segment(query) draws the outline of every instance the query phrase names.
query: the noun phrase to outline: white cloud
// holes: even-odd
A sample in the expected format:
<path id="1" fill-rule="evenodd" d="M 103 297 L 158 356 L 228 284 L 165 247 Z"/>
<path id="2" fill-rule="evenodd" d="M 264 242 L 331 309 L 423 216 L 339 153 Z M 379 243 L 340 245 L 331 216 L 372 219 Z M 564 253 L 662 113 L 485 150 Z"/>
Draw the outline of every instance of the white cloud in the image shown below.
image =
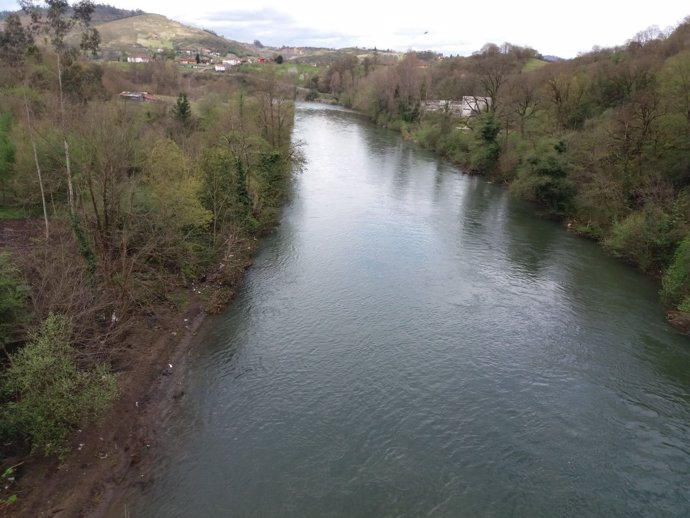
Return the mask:
<path id="1" fill-rule="evenodd" d="M 433 0 L 412 4 L 358 0 L 318 3 L 296 0 L 290 2 L 264 1 L 253 2 L 250 9 L 234 8 L 219 0 L 200 0 L 190 3 L 151 0 L 143 4 L 137 0 L 116 0 L 111 3 L 124 8 L 141 8 L 201 27 L 211 29 L 232 39 L 252 42 L 255 38 L 271 45 L 335 46 L 360 46 L 399 49 L 433 49 L 456 54 L 468 54 L 490 41 L 500 44 L 506 41 L 516 44 L 531 46 L 543 53 L 572 57 L 597 45 L 608 46 L 622 44 L 637 32 L 651 25 L 674 26 L 690 13 L 690 9 L 676 0 L 657 0 L 653 5 L 637 2 L 581 0 L 577 3 L 554 3 L 534 0 L 512 1 L 500 0 L 484 3 L 464 3 Z M 15 9 L 16 1 L 0 0 L 0 9 Z"/>

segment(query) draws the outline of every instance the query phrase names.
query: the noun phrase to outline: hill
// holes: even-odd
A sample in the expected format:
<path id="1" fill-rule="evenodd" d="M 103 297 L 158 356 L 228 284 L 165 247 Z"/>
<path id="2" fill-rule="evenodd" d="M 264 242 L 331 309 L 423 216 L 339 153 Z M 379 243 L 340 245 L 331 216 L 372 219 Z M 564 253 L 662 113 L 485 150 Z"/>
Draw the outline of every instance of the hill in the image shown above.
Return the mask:
<path id="1" fill-rule="evenodd" d="M 122 9 L 106 4 L 94 4 L 94 11 L 91 17 L 92 23 L 97 24 L 139 15 L 146 14 L 141 9 L 133 10 Z"/>
<path id="2" fill-rule="evenodd" d="M 246 44 L 224 38 L 212 32 L 188 26 L 156 14 L 139 14 L 102 23 L 95 24 L 101 36 L 101 49 L 104 54 L 116 52 L 123 53 L 132 53 L 155 52 L 161 50 L 190 51 L 196 52 L 201 49 L 205 49 L 222 54 L 233 53 L 239 56 L 244 56 L 252 53 Z"/>

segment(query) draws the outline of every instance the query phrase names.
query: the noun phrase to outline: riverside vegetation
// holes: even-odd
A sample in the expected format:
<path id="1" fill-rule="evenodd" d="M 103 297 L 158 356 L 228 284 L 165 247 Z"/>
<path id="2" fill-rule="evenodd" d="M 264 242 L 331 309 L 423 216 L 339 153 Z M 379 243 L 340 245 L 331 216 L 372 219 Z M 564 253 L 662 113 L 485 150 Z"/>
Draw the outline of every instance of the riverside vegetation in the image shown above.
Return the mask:
<path id="1" fill-rule="evenodd" d="M 467 168 L 508 186 L 512 192 L 535 203 L 543 215 L 563 221 L 572 230 L 599 241 L 611 253 L 662 279 L 661 295 L 671 311 L 670 318 L 687 326 L 690 298 L 690 19 L 684 20 L 675 30 L 664 33 L 653 27 L 641 32 L 625 45 L 614 48 L 597 48 L 572 60 L 545 62 L 535 50 L 508 44 L 488 44 L 472 56 L 440 59 L 431 53 L 410 53 L 395 66 L 378 67 L 375 58 L 346 57 L 331 65 L 318 84 L 319 91 L 336 96 L 340 103 L 363 112 L 380 124 L 400 130 L 403 135 Z M 426 100 L 459 100 L 464 98 L 481 108 L 487 96 L 491 102 L 465 119 L 454 116 L 450 107 L 432 112 L 423 110 Z"/>
<path id="2" fill-rule="evenodd" d="M 229 299 L 258 235 L 273 226 L 299 156 L 290 139 L 294 115 L 291 91 L 284 91 L 271 73 L 243 77 L 241 85 L 225 78 L 185 76 L 174 63 L 164 61 L 127 68 L 93 61 L 88 54 L 98 49 L 98 34 L 89 23 L 92 4 L 84 1 L 69 8 L 67 2 L 49 0 L 42 11 L 22 2 L 28 18 L 10 14 L 0 34 L 0 237 L 0 455 L 5 459 L 23 452 L 63 456 L 69 448 L 68 434 L 99 416 L 118 395 L 118 378 L 113 361 L 129 354 L 120 347 L 128 333 L 143 322 L 155 322 L 159 308 L 183 309 L 194 295 L 209 312 L 219 309 Z M 138 103 L 117 98 L 120 90 L 150 90 L 161 97 L 157 103 Z M 83 35 L 80 50 L 66 45 L 68 30 Z M 17 496 L 1 494 L 0 506 L 9 505 Z"/>

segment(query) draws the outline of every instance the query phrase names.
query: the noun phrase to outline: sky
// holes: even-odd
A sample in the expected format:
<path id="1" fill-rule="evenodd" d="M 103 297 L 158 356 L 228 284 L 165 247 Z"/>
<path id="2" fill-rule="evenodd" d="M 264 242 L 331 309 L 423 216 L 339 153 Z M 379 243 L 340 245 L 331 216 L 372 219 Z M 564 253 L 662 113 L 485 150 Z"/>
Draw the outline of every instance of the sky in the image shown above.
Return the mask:
<path id="1" fill-rule="evenodd" d="M 662 30 L 675 26 L 690 14 L 690 5 L 678 0 L 657 0 L 653 2 L 638 2 L 611 0 L 581 0 L 577 2 L 552 2 L 532 0 L 495 0 L 488 2 L 462 2 L 450 0 L 426 0 L 414 3 L 367 0 L 323 1 L 306 0 L 276 1 L 255 0 L 235 3 L 221 0 L 196 0 L 192 3 L 166 0 L 100 0 L 120 8 L 137 9 L 166 16 L 175 20 L 201 28 L 210 29 L 231 39 L 244 42 L 259 40 L 266 46 L 308 46 L 338 48 L 354 46 L 404 51 L 411 50 L 434 50 L 449 55 L 468 55 L 490 42 L 500 44 L 505 42 L 534 48 L 543 54 L 571 58 L 596 46 L 605 47 L 623 44 L 637 33 L 651 26 L 657 26 Z M 0 10 L 18 9 L 16 0 L 0 0 Z"/>

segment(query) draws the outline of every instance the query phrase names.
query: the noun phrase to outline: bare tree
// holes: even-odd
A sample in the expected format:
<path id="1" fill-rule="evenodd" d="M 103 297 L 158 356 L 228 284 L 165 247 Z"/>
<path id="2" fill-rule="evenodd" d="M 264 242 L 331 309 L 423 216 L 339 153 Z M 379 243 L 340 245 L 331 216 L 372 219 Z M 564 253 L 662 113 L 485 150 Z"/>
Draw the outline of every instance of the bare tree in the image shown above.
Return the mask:
<path id="1" fill-rule="evenodd" d="M 81 27 L 81 39 L 80 48 L 95 53 L 100 43 L 100 37 L 97 30 L 89 25 L 94 6 L 90 0 L 82 0 L 71 7 L 66 0 L 45 0 L 46 7 L 42 8 L 31 0 L 18 0 L 22 10 L 30 15 L 32 32 L 37 35 L 42 34 L 47 36 L 56 54 L 60 112 L 60 122 L 63 135 L 63 143 L 70 215 L 75 216 L 75 202 L 70 151 L 66 132 L 62 62 L 67 57 L 68 49 L 65 39 L 70 30 L 77 26 Z"/>

